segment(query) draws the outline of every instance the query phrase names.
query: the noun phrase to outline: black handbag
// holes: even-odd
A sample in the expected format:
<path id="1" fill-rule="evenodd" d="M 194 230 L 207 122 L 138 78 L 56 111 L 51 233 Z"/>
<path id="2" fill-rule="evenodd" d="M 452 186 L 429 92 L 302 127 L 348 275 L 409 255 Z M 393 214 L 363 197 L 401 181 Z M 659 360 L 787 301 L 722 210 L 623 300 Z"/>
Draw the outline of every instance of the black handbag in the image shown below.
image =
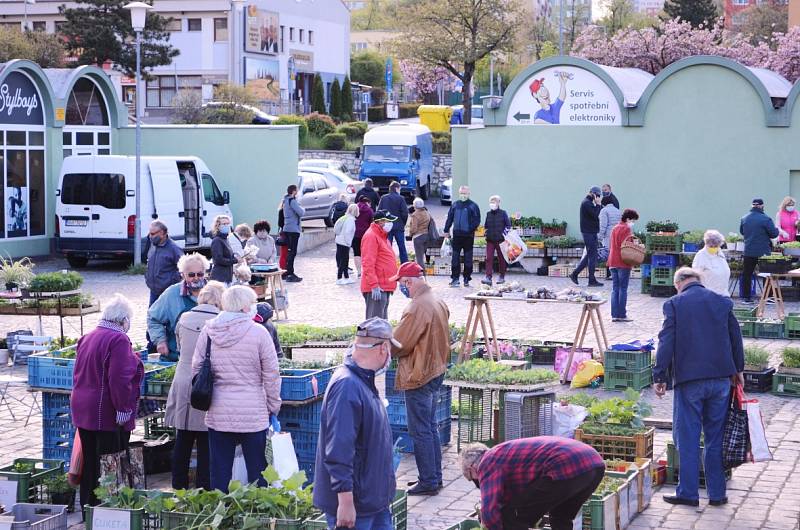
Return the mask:
<path id="1" fill-rule="evenodd" d="M 190 399 L 191 406 L 196 409 L 202 411 L 208 411 L 211 405 L 213 390 L 213 377 L 210 360 L 211 344 L 211 339 L 207 338 L 206 354 L 202 365 L 199 372 L 192 378 L 192 387 Z"/>

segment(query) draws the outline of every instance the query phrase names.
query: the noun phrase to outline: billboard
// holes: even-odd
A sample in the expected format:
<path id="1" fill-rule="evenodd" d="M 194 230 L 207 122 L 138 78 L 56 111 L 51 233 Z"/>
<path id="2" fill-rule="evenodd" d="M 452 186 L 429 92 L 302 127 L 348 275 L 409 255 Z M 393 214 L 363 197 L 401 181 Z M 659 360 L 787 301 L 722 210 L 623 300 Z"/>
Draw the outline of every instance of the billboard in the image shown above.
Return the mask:
<path id="1" fill-rule="evenodd" d="M 260 100 L 275 101 L 280 101 L 280 69 L 278 60 L 273 60 L 245 57 L 245 84 L 252 94 Z"/>
<path id="2" fill-rule="evenodd" d="M 256 5 L 250 3 L 245 11 L 245 51 L 253 53 L 274 54 L 279 54 L 279 17 L 278 13 L 258 9 Z"/>
<path id="3" fill-rule="evenodd" d="M 527 78 L 512 97 L 507 116 L 507 125 L 557 125 L 580 126 L 621 126 L 621 114 L 618 102 L 612 91 L 603 80 L 587 70 L 570 66 L 557 66 L 538 71 Z"/>

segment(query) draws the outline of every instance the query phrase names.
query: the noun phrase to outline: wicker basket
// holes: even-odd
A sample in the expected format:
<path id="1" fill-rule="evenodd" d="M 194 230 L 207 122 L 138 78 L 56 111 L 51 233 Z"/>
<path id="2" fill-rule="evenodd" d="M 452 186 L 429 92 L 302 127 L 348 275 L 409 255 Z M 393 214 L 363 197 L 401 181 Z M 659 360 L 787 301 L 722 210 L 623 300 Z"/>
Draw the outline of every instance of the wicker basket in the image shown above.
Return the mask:
<path id="1" fill-rule="evenodd" d="M 645 245 L 641 244 L 638 239 L 632 239 L 634 240 L 624 241 L 621 245 L 621 258 L 624 263 L 631 266 L 636 266 L 641 265 L 644 261 L 646 252 Z"/>

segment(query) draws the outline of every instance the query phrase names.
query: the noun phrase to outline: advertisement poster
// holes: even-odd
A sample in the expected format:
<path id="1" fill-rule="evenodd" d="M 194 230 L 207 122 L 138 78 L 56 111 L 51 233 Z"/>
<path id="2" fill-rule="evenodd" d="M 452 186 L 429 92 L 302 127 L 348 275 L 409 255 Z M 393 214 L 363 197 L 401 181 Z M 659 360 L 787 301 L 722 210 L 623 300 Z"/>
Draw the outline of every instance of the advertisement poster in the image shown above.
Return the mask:
<path id="1" fill-rule="evenodd" d="M 558 66 L 539 71 L 524 81 L 512 98 L 507 117 L 507 125 L 557 125 L 580 126 L 621 126 L 621 115 L 619 105 L 611 90 L 600 78 L 584 69 L 568 66 Z"/>
<path id="2" fill-rule="evenodd" d="M 275 54 L 279 53 L 279 13 L 260 10 L 253 4 L 249 4 L 246 9 L 245 34 L 245 51 L 254 53 Z"/>
<path id="3" fill-rule="evenodd" d="M 10 186 L 5 189 L 8 195 L 6 203 L 6 211 L 5 213 L 7 238 L 27 236 L 28 224 L 28 187 Z"/>
<path id="4" fill-rule="evenodd" d="M 256 59 L 247 57 L 245 59 L 245 85 L 258 100 L 280 101 L 280 75 L 279 60 Z"/>

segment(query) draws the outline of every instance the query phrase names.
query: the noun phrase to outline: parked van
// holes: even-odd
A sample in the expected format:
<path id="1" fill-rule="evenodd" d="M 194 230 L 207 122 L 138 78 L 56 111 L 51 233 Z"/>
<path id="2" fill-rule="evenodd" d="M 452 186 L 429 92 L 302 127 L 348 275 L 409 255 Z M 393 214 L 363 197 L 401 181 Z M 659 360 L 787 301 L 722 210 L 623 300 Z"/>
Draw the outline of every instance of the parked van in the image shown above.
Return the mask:
<path id="1" fill-rule="evenodd" d="M 168 226 L 170 237 L 185 250 L 200 250 L 210 248 L 211 240 L 210 228 L 216 215 L 231 215 L 228 192 L 220 191 L 207 165 L 199 158 L 191 156 L 171 157 L 141 157 L 141 190 L 136 190 L 136 159 L 132 156 L 68 156 L 63 162 L 57 191 L 56 220 L 56 250 L 65 255 L 72 267 L 84 267 L 90 258 L 129 258 L 133 256 L 136 192 L 140 193 L 142 222 L 139 237 L 148 237 L 150 221 L 158 218 Z"/>
<path id="2" fill-rule="evenodd" d="M 362 158 L 359 179 L 371 178 L 375 187 L 381 193 L 387 193 L 391 181 L 398 181 L 401 185 L 401 194 L 408 196 L 418 196 L 426 200 L 430 194 L 433 169 L 432 136 L 429 128 L 423 125 L 407 123 L 393 123 L 371 129 L 364 136 L 363 147 L 356 151 L 356 156 Z"/>

